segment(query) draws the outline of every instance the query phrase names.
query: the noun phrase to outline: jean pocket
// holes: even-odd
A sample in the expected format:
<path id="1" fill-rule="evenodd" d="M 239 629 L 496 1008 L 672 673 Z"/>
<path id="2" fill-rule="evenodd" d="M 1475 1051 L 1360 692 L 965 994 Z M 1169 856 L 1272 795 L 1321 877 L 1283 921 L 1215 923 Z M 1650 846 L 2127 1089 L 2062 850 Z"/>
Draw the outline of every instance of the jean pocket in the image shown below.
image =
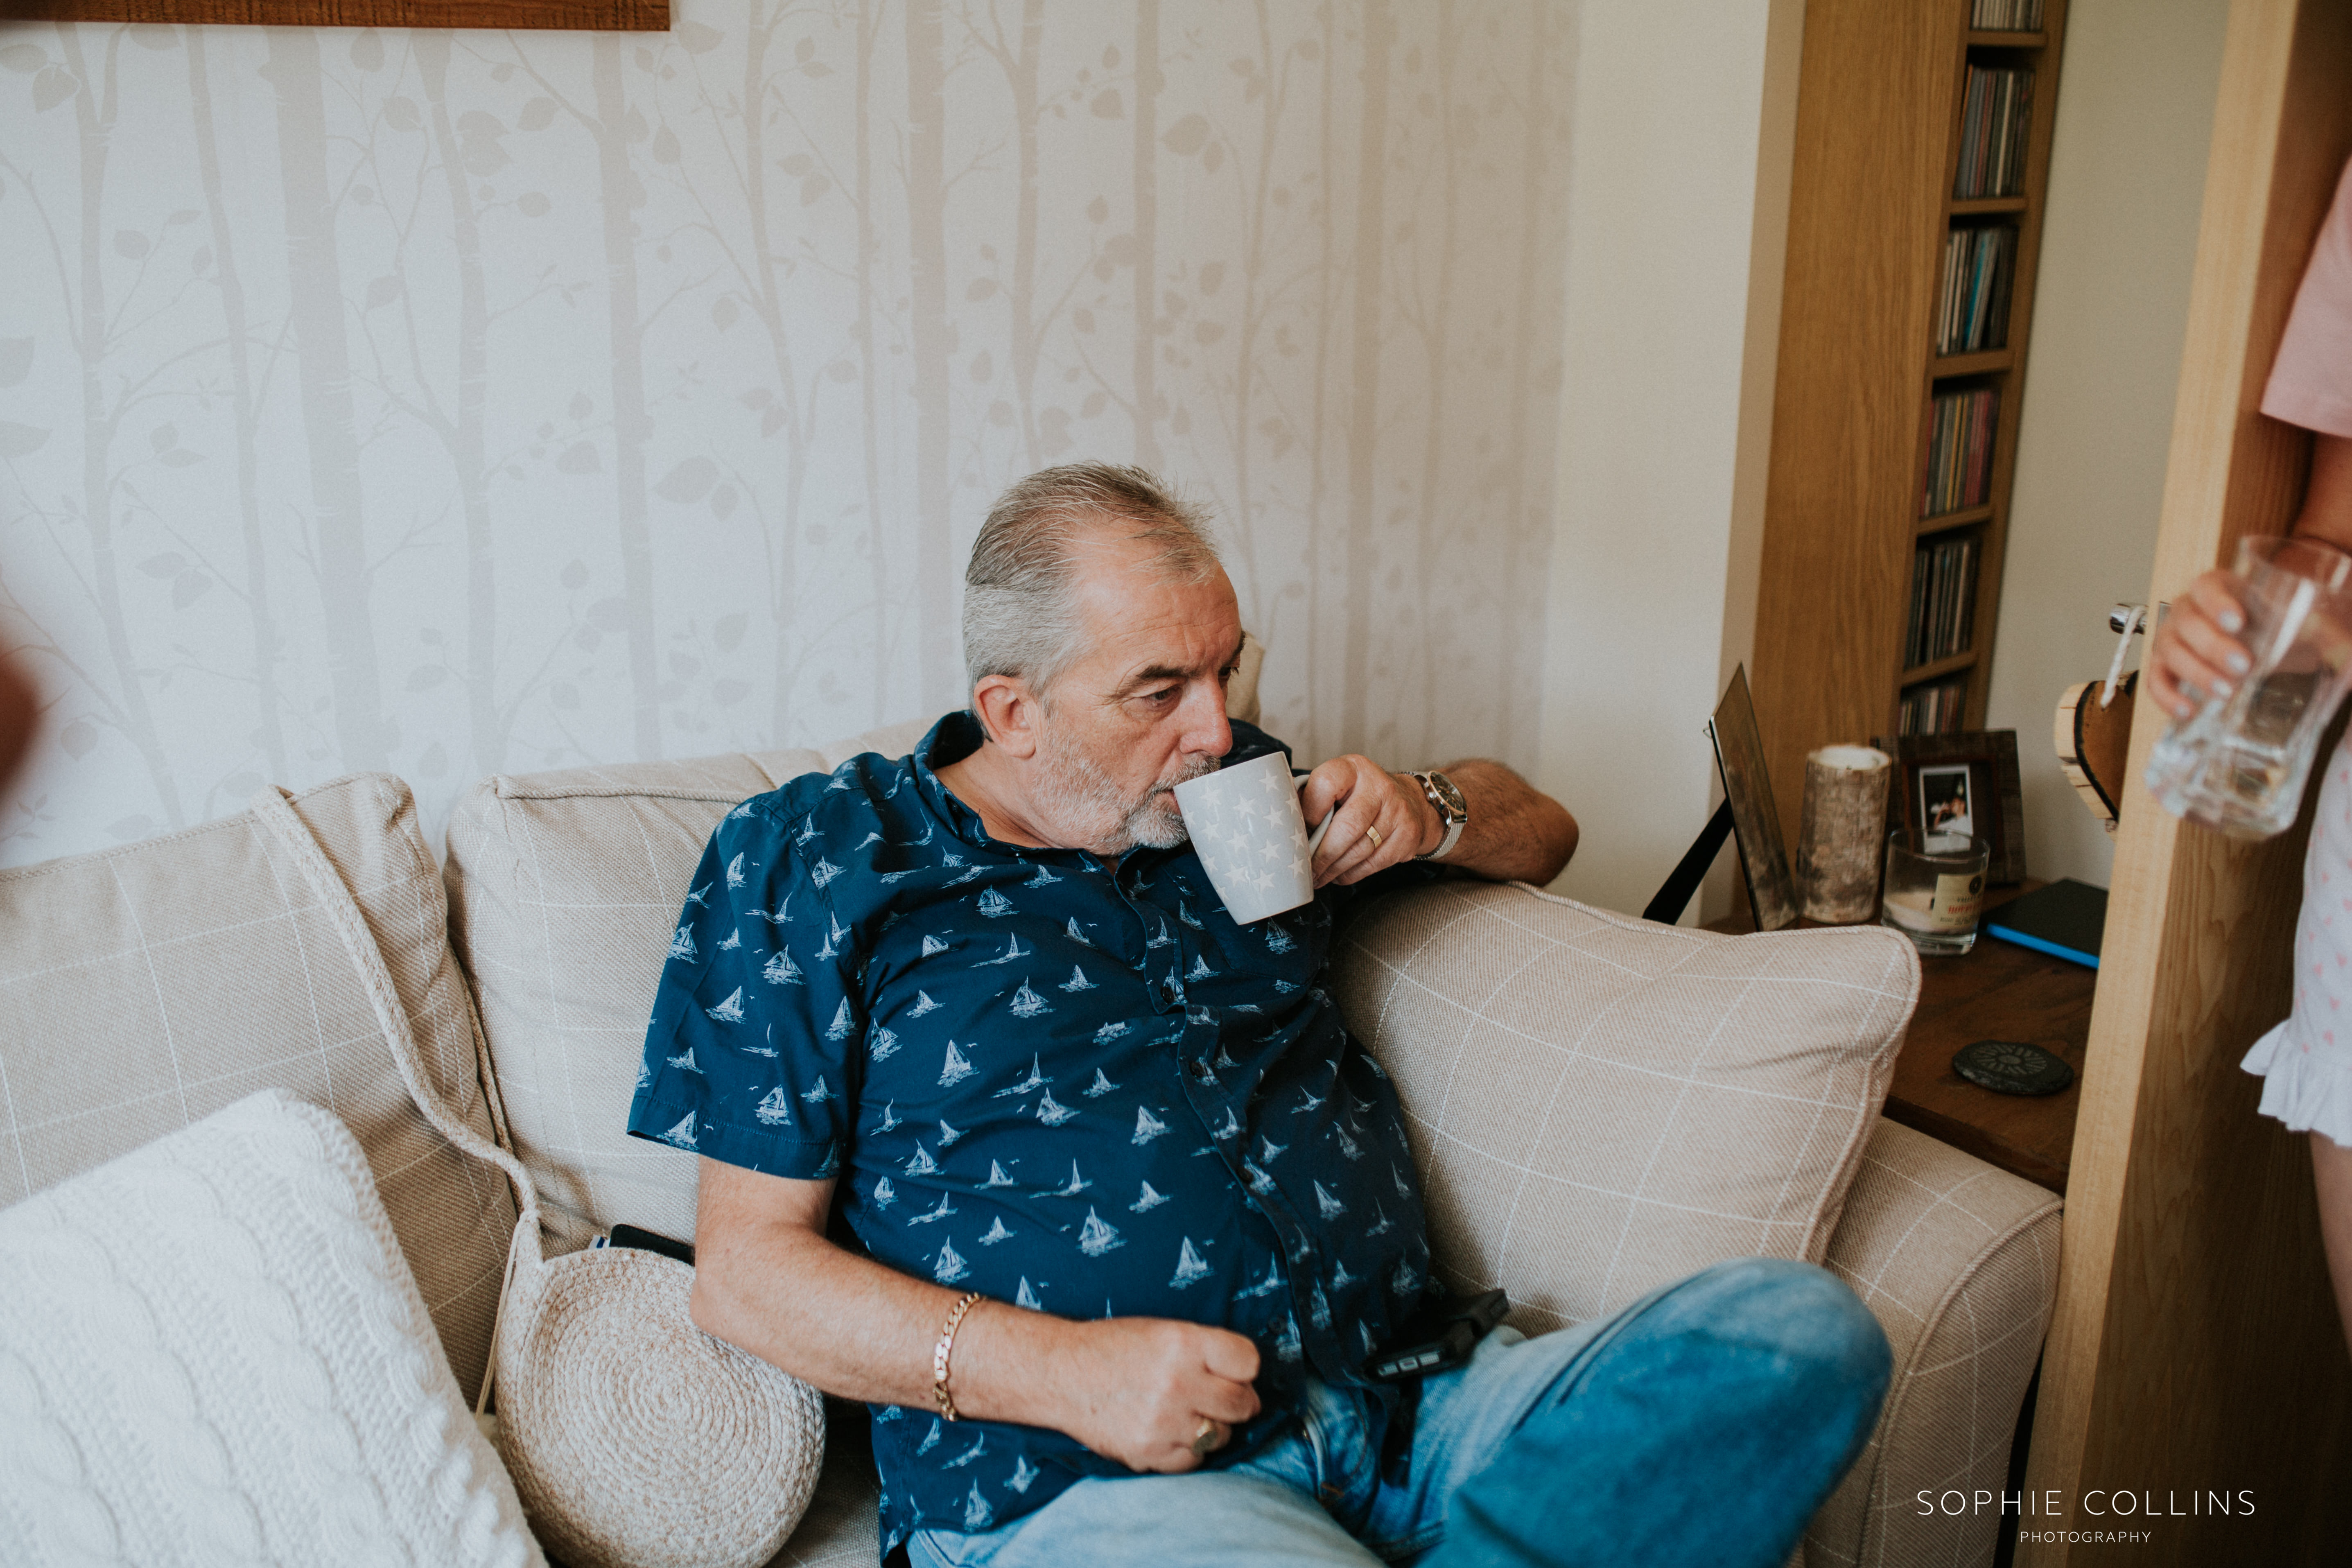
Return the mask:
<path id="1" fill-rule="evenodd" d="M 910 1568 L 982 1568 L 994 1555 L 1000 1542 L 996 1534 L 970 1534 L 939 1530 L 919 1529 L 911 1532 L 907 1542 Z"/>

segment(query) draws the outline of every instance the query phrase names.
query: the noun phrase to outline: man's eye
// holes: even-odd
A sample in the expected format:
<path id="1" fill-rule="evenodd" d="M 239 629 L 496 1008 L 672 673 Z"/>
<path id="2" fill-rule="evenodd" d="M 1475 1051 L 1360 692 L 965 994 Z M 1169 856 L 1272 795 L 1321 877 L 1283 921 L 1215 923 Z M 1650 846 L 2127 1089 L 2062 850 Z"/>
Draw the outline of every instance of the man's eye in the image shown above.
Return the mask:
<path id="1" fill-rule="evenodd" d="M 1221 684 L 1229 684 L 1238 672 L 1238 663 L 1225 668 L 1219 672 L 1219 678 Z"/>
<path id="2" fill-rule="evenodd" d="M 1157 689 L 1144 694 L 1147 701 L 1157 703 L 1164 703 L 1175 698 L 1178 694 L 1178 689 L 1172 687 Z"/>

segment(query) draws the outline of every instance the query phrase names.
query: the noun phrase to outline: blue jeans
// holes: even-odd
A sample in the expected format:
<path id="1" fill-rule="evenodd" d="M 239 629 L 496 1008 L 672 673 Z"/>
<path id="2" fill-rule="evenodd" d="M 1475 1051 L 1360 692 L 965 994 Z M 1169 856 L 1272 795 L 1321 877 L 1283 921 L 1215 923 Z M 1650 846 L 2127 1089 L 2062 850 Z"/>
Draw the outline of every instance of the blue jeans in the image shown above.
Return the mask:
<path id="1" fill-rule="evenodd" d="M 1871 1433 L 1891 1372 L 1888 1346 L 1877 1322 L 1842 1281 L 1811 1265 L 1752 1258 L 1724 1263 L 1653 1294 L 1611 1319 L 1530 1340 L 1499 1328 L 1464 1367 L 1425 1380 L 1406 1485 L 1383 1483 L 1358 1397 L 1317 1381 L 1294 1428 L 1241 1463 L 1212 1472 L 1085 1479 L 1037 1511 L 986 1534 L 918 1531 L 908 1545 L 914 1568 L 1242 1568 L 1420 1563 L 1425 1568 L 1566 1568 L 1576 1565 L 1778 1568 Z"/>

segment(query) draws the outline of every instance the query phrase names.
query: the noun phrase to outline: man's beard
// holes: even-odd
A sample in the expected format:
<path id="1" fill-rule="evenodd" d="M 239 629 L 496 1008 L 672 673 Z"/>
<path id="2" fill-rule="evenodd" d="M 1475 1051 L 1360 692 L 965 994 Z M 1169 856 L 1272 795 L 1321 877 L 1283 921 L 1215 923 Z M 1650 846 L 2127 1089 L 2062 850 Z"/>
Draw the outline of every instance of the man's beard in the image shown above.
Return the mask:
<path id="1" fill-rule="evenodd" d="M 1102 856 L 1112 858 L 1136 846 L 1170 849 L 1187 842 L 1188 834 L 1172 795 L 1173 785 L 1217 770 L 1218 759 L 1199 755 L 1183 758 L 1175 777 L 1152 785 L 1139 797 L 1128 797 L 1094 760 L 1071 743 L 1067 733 L 1049 720 L 1043 729 L 1038 758 L 1041 766 L 1034 789 L 1035 805 L 1055 837 Z"/>

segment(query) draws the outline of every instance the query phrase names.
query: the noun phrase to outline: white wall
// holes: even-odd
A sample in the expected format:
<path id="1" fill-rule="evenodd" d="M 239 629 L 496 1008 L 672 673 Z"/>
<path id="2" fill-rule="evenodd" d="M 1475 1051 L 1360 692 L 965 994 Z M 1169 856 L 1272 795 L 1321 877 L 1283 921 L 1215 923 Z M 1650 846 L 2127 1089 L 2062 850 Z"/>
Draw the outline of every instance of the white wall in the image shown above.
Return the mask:
<path id="1" fill-rule="evenodd" d="M 1752 636 L 1802 23 L 1802 0 L 1586 0 L 1579 34 L 1569 176 L 1566 371 L 1561 395 L 1557 527 L 1552 538 L 1541 782 L 1580 816 L 1584 843 L 1557 889 L 1606 907 L 1638 912 L 1706 820 L 1717 795 L 1713 759 L 1702 729 L 1733 666 L 1748 657 Z"/>
<path id="2" fill-rule="evenodd" d="M 1987 725 L 2017 731 L 2024 795 L 2028 869 L 2036 878 L 2071 877 L 2107 886 L 2114 847 L 2060 773 L 2052 743 L 2053 707 L 2066 685 L 2104 675 L 2116 641 L 2104 626 L 2110 604 L 2138 601 L 2147 592 L 2182 346 L 2228 0 L 2074 0 L 2069 10 L 1991 688 Z M 2145 708 L 2135 722 L 2162 721 Z"/>
<path id="3" fill-rule="evenodd" d="M 810 742 L 941 709 L 961 693 L 956 617 L 964 553 L 990 500 L 1013 477 L 1082 455 L 1157 466 L 1214 503 L 1246 618 L 1271 650 L 1263 688 L 1270 726 L 1310 758 L 1361 748 L 1402 764 L 1476 752 L 1536 765 L 1559 370 L 1564 164 L 1577 6 L 1556 0 L 679 0 L 667 36 L 0 25 L 0 638 L 44 687 L 48 725 L 0 823 L 0 865 L 37 860 L 219 816 L 267 780 L 296 787 L 355 769 L 391 769 L 415 784 L 429 823 L 480 773 Z M 1643 80 L 1675 83 L 1699 43 L 1653 50 Z"/>

